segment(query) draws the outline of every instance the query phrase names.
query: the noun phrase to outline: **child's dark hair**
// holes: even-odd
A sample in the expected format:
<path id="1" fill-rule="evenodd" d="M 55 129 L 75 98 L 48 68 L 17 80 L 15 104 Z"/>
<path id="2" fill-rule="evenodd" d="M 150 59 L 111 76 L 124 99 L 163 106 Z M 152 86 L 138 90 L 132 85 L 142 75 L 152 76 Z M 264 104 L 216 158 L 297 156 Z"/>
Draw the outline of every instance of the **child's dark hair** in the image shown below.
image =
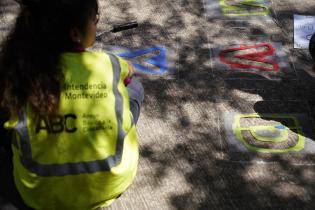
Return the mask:
<path id="1" fill-rule="evenodd" d="M 315 33 L 314 33 L 311 38 L 310 40 L 309 47 L 309 51 L 314 62 L 315 60 Z"/>
<path id="2" fill-rule="evenodd" d="M 0 97 L 2 106 L 13 109 L 19 109 L 25 105 L 29 100 L 37 111 L 51 113 L 55 111 L 59 100 L 60 90 L 60 82 L 63 77 L 59 64 L 60 54 L 76 45 L 70 37 L 70 31 L 75 27 L 85 36 L 87 24 L 92 15 L 98 12 L 98 5 L 97 0 L 15 0 L 22 6 L 13 29 L 2 46 L 0 57 L 0 91 Z"/>

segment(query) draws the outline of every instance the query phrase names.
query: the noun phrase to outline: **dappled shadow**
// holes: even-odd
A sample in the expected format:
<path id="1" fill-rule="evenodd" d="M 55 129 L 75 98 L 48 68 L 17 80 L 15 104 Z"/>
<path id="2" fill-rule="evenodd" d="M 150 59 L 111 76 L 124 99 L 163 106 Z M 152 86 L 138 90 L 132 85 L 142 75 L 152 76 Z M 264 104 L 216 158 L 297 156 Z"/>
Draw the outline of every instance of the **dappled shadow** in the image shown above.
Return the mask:
<path id="1" fill-rule="evenodd" d="M 16 2 L 12 0 L 2 0 L 0 3 L 0 43 L 4 39 L 7 33 L 8 33 L 14 22 L 14 18 L 16 17 L 18 7 Z"/>
<path id="2" fill-rule="evenodd" d="M 223 44 L 216 41 L 222 34 L 229 35 L 226 39 L 228 43 L 240 39 L 239 44 L 248 37 L 241 31 L 235 34 L 224 26 L 226 22 L 205 23 L 203 19 L 196 15 L 200 26 L 205 27 L 196 29 L 191 37 L 177 36 L 180 43 L 179 58 L 179 72 L 175 80 L 144 81 L 147 92 L 147 99 L 144 110 L 145 120 L 160 118 L 168 125 L 173 125 L 173 137 L 160 136 L 162 150 L 156 143 L 151 145 L 149 140 L 145 139 L 146 144 L 141 144 L 141 154 L 144 159 L 148 159 L 154 170 L 151 178 L 156 187 L 171 178 L 177 188 L 177 193 L 174 192 L 170 199 L 171 205 L 177 209 L 272 209 L 311 209 L 315 207 L 312 201 L 315 195 L 312 189 L 315 183 L 310 174 L 314 174 L 314 167 L 303 163 L 297 164 L 292 163 L 292 158 L 287 158 L 282 155 L 273 155 L 265 157 L 266 162 L 261 162 L 260 155 L 254 153 L 243 162 L 231 160 L 225 144 L 220 145 L 220 138 L 225 136 L 225 130 L 217 128 L 223 125 L 219 123 L 210 124 L 206 122 L 220 120 L 221 109 L 219 103 L 224 104 L 232 112 L 236 111 L 242 113 L 253 112 L 262 113 L 304 113 L 310 115 L 309 103 L 312 99 L 305 89 L 314 82 L 307 69 L 296 68 L 302 61 L 288 50 L 286 52 L 291 61 L 295 66 L 295 75 L 294 79 L 280 78 L 276 80 L 270 80 L 262 76 L 248 73 L 239 73 L 239 79 L 228 80 L 226 73 L 217 71 L 214 76 L 209 64 L 210 56 L 209 47 Z M 288 48 L 292 47 L 292 38 L 285 35 L 292 29 L 292 25 L 276 30 L 269 30 L 265 33 L 264 27 L 250 23 L 242 23 L 242 27 L 246 28 L 254 26 L 249 32 L 270 37 L 276 41 L 283 41 L 284 47 Z M 191 120 L 193 112 L 199 111 L 198 103 L 204 103 L 201 113 L 213 108 L 218 112 L 206 118 L 199 118 L 199 122 Z M 272 13 L 278 17 L 285 13 L 289 14 L 285 19 L 292 19 L 292 11 L 279 11 Z M 184 111 L 187 104 L 194 104 L 197 108 L 192 108 L 187 116 Z M 181 176 L 185 177 L 186 183 L 176 182 Z M 248 41 L 254 41 L 257 37 L 251 36 Z M 280 22 L 275 21 L 278 25 L 284 22 L 283 16 Z M 170 176 L 174 171 L 178 171 L 176 175 Z M 304 79 L 308 80 L 307 84 L 302 83 Z M 159 30 L 166 30 L 162 26 Z M 184 190 L 186 186 L 191 190 Z M 164 147 L 165 141 L 169 143 Z M 148 131 L 153 127 L 147 127 Z M 288 32 L 282 34 L 283 30 Z M 196 4 L 196 9 L 200 6 Z"/>
<path id="3" fill-rule="evenodd" d="M 240 161 L 235 161 L 226 143 L 222 115 L 226 112 L 237 112 L 241 113 L 256 112 L 261 114 L 268 113 L 305 113 L 311 115 L 314 100 L 312 92 L 314 80 L 308 71 L 311 63 L 304 51 L 292 52 L 292 11 L 294 4 L 284 10 L 280 4 L 273 4 L 272 17 L 274 22 L 262 23 L 258 21 L 238 22 L 206 19 L 202 0 L 163 1 L 127 1 L 101 1 L 104 10 L 99 31 L 107 29 L 105 23 L 123 22 L 135 19 L 139 21 L 139 28 L 115 34 L 104 34 L 98 39 L 96 44 L 115 45 L 133 48 L 162 44 L 176 53 L 177 71 L 169 78 L 141 79 L 145 88 L 146 97 L 138 127 L 141 160 L 135 186 L 127 196 L 130 201 L 122 197 L 109 208 L 112 209 L 127 209 L 122 203 L 127 203 L 135 209 L 314 209 L 315 187 L 313 162 L 296 164 L 291 162 L 294 157 L 285 157 L 281 155 L 270 155 L 266 157 L 254 153 Z M 286 52 L 296 71 L 294 80 L 283 78 L 276 80 L 270 80 L 258 74 L 239 73 L 236 79 L 229 79 L 229 73 L 213 68 L 211 48 L 256 41 L 259 36 L 264 36 L 276 41 L 282 41 Z M 304 10 L 315 11 L 315 5 Z"/>

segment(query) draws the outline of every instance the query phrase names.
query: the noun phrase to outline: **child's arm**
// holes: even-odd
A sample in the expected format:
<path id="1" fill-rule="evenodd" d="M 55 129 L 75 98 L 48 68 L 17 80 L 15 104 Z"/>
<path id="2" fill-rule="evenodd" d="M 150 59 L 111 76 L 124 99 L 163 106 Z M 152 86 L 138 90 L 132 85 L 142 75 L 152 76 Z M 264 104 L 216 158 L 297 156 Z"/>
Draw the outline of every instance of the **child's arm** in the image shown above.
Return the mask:
<path id="1" fill-rule="evenodd" d="M 125 86 L 126 86 L 131 83 L 132 79 L 133 74 L 134 76 L 135 70 L 133 66 L 129 61 L 128 63 L 128 74 L 124 81 Z"/>

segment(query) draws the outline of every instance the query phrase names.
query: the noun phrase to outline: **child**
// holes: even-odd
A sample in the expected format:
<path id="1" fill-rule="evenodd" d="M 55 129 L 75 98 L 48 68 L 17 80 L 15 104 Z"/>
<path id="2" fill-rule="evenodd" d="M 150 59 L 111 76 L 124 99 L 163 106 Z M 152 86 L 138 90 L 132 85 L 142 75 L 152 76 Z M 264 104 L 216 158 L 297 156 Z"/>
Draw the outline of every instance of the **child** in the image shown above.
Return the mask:
<path id="1" fill-rule="evenodd" d="M 10 117 L 5 124 L 5 128 L 13 130 L 13 136 L 11 140 L 13 155 L 13 171 L 15 185 L 25 204 L 34 209 L 95 209 L 108 205 L 123 193 L 129 186 L 135 177 L 138 160 L 138 149 L 135 125 L 139 117 L 140 107 L 143 100 L 143 89 L 141 84 L 134 78 L 130 81 L 133 71 L 126 61 L 118 57 L 101 52 L 89 52 L 84 49 L 92 46 L 95 39 L 96 25 L 98 21 L 98 5 L 97 0 L 20 0 L 21 9 L 14 28 L 3 45 L 0 57 L 0 80 L 3 89 L 0 93 L 2 100 L 2 107 L 9 109 Z"/>

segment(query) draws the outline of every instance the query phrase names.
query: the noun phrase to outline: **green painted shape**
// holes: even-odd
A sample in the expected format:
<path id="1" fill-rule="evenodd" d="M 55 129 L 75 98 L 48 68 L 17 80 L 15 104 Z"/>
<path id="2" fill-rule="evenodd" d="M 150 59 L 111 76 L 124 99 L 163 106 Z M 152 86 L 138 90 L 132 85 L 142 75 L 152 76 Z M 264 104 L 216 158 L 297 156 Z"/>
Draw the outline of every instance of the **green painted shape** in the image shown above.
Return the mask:
<path id="1" fill-rule="evenodd" d="M 257 0 L 245 0 L 235 4 L 236 5 L 230 5 L 227 3 L 227 0 L 218 0 L 220 1 L 220 5 L 224 16 L 236 17 L 245 16 L 259 16 L 268 15 L 270 12 L 268 7 L 262 4 L 257 3 Z M 244 6 L 253 7 L 257 9 L 258 10 L 249 11 L 244 8 Z"/>
<path id="2" fill-rule="evenodd" d="M 256 152 L 267 153 L 280 153 L 295 152 L 300 151 L 304 148 L 305 142 L 305 138 L 299 122 L 297 118 L 293 116 L 288 115 L 272 114 L 264 114 L 260 115 L 256 113 L 250 114 L 240 114 L 235 116 L 232 126 L 233 131 L 236 137 L 248 150 Z M 286 127 L 283 129 L 278 129 L 281 130 L 286 130 L 287 133 L 289 129 L 296 129 L 298 133 L 298 137 L 297 144 L 289 148 L 282 149 L 262 148 L 249 144 L 244 138 L 241 131 L 248 131 L 252 134 L 264 128 L 269 129 L 273 127 L 271 131 L 274 131 L 275 126 L 252 126 L 248 128 L 242 128 L 240 124 L 242 118 L 263 118 L 276 119 L 274 120 L 281 119 L 289 119 L 293 120 L 295 126 Z M 265 137 L 252 135 L 257 141 L 276 142 L 284 142 L 287 134 L 282 133 L 277 137 L 272 140 L 270 137 Z M 279 132 L 281 133 L 285 131 L 281 131 Z"/>

